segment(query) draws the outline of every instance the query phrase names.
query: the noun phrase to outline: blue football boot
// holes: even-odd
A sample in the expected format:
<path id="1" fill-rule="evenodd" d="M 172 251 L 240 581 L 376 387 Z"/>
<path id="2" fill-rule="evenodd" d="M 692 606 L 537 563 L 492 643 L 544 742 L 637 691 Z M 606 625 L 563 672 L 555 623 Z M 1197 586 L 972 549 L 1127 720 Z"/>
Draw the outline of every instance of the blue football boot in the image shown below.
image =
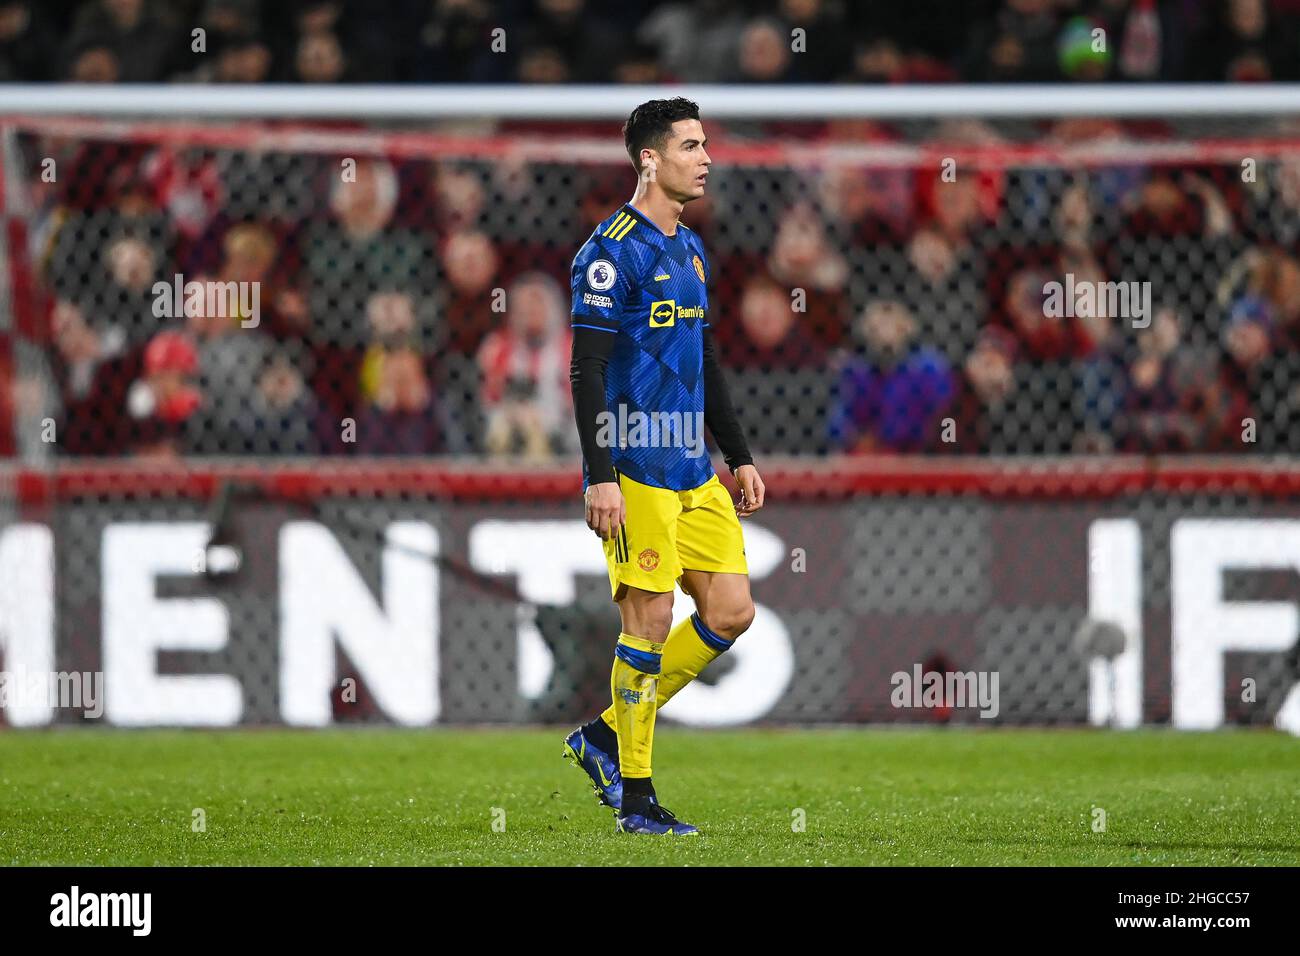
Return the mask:
<path id="1" fill-rule="evenodd" d="M 562 755 L 584 771 L 590 779 L 600 802 L 618 811 L 622 804 L 623 785 L 617 759 L 592 744 L 578 728 L 565 738 Z"/>
<path id="2" fill-rule="evenodd" d="M 652 795 L 643 801 L 638 801 L 639 806 L 625 813 L 620 810 L 616 820 L 617 831 L 624 833 L 664 835 L 693 835 L 700 834 L 698 828 L 680 821 Z"/>

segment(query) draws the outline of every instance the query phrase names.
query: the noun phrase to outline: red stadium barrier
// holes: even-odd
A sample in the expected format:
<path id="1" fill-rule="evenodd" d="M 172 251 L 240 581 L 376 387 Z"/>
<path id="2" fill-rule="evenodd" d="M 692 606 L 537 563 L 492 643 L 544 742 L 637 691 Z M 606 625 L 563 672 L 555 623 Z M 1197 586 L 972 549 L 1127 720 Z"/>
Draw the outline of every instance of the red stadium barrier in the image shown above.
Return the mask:
<path id="1" fill-rule="evenodd" d="M 1272 464 L 1218 458 L 1143 458 L 1122 456 L 1081 459 L 983 459 L 955 462 L 917 456 L 820 459 L 767 458 L 758 461 L 772 501 L 799 501 L 891 494 L 972 494 L 985 497 L 1052 498 L 1112 498 L 1141 492 L 1242 494 L 1277 499 L 1300 497 L 1300 462 L 1283 458 Z M 320 495 L 419 495 L 438 499 L 541 502 L 576 500 L 582 491 L 576 465 L 512 470 L 497 463 L 456 460 L 372 460 L 341 462 L 325 458 L 313 465 L 276 463 L 158 463 L 131 461 L 74 462 L 47 470 L 12 466 L 0 467 L 0 482 L 13 488 L 17 500 L 25 506 L 49 505 L 85 497 L 144 496 L 207 499 L 229 480 L 252 485 L 273 496 L 302 501 Z M 718 471 L 725 484 L 735 485 L 719 461 Z"/>

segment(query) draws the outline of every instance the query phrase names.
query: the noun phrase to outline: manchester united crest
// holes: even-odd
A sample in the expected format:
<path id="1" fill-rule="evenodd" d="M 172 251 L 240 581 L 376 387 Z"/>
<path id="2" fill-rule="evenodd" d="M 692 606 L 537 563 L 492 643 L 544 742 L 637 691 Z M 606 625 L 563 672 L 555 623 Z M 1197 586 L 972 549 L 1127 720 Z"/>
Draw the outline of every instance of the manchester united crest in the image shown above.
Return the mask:
<path id="1" fill-rule="evenodd" d="M 638 563 L 641 569 L 645 571 L 652 571 L 656 569 L 659 563 L 660 557 L 658 553 L 652 549 L 645 549 L 638 555 Z"/>
<path id="2" fill-rule="evenodd" d="M 701 258 L 697 255 L 693 257 L 693 264 L 696 272 L 701 282 L 706 281 L 704 267 Z"/>

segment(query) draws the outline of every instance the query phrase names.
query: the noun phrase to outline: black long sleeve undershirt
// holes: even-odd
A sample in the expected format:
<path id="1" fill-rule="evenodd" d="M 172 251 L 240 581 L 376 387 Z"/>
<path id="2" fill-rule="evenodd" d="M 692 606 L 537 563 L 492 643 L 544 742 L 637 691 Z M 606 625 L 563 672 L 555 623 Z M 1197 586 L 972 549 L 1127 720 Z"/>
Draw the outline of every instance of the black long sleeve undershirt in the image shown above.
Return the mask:
<path id="1" fill-rule="evenodd" d="M 617 481 L 609 448 L 597 441 L 599 415 L 607 411 L 605 373 L 616 336 L 614 332 L 576 326 L 573 331 L 570 373 L 571 391 L 581 446 L 590 484 Z"/>
<path id="2" fill-rule="evenodd" d="M 570 378 L 575 416 L 590 484 L 617 481 L 609 448 L 597 441 L 599 414 L 607 412 L 605 374 L 616 333 L 577 326 L 573 331 Z M 728 467 L 733 473 L 737 468 L 753 462 L 743 431 L 734 409 L 722 370 L 716 356 L 710 330 L 706 327 L 703 333 L 703 372 L 705 408 L 705 424 L 713 435 Z"/>
<path id="3" fill-rule="evenodd" d="M 753 462 L 742 427 L 735 412 L 725 378 L 715 352 L 710 328 L 706 327 L 703 333 L 703 370 L 705 393 L 705 423 L 723 454 L 728 469 L 734 474 L 737 468 Z"/>

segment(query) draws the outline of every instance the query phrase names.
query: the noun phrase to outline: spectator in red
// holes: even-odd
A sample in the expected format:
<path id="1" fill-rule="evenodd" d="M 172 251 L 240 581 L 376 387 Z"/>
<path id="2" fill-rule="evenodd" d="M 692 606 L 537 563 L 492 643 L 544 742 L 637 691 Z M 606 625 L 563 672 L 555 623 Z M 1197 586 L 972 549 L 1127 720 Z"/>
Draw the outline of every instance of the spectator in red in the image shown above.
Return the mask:
<path id="1" fill-rule="evenodd" d="M 781 216 L 767 264 L 767 270 L 774 280 L 795 294 L 794 302 L 802 299 L 804 307 L 800 320 L 805 333 L 815 338 L 826 347 L 836 347 L 844 342 L 849 309 L 846 289 L 849 272 L 847 260 L 830 241 L 825 225 L 810 203 L 801 202 L 791 207 Z"/>
<path id="2" fill-rule="evenodd" d="M 469 356 L 475 354 L 485 336 L 495 327 L 499 307 L 494 311 L 498 298 L 495 293 L 499 282 L 500 260 L 493 242 L 482 232 L 458 232 L 449 236 L 443 245 L 441 261 L 446 284 L 443 313 L 447 344 L 450 349 Z"/>
<path id="3" fill-rule="evenodd" d="M 978 239 L 998 218 L 1003 189 L 1001 174 L 996 171 L 976 171 L 947 182 L 939 176 L 921 176 L 915 181 L 918 190 L 917 203 L 920 213 L 920 221 L 933 225 L 956 247 L 961 248 Z"/>
<path id="4" fill-rule="evenodd" d="M 1273 343 L 1274 323 L 1268 305 L 1258 298 L 1248 296 L 1235 302 L 1223 335 L 1226 350 L 1219 363 L 1218 374 L 1205 392 L 1204 407 L 1208 427 L 1207 444 L 1210 451 L 1293 451 L 1294 437 L 1292 430 L 1300 420 L 1300 404 L 1296 392 L 1300 385 L 1300 371 L 1295 353 L 1275 349 Z"/>
<path id="5" fill-rule="evenodd" d="M 55 349 L 54 376 L 59 385 L 63 408 L 63 421 L 58 430 L 60 452 L 71 455 L 103 455 L 120 453 L 122 449 L 114 444 L 122 435 L 121 418 L 125 412 L 127 390 L 141 372 L 141 350 L 127 350 L 125 334 L 118 328 L 98 329 L 87 322 L 82 310 L 69 300 L 58 300 L 54 306 L 51 323 Z"/>
<path id="6" fill-rule="evenodd" d="M 973 349 L 964 361 L 954 401 L 944 412 L 930 438 L 929 446 L 932 451 L 943 453 L 977 454 L 982 453 L 1009 454 L 1031 450 L 1023 446 L 1027 436 L 1023 432 L 1025 410 L 1014 402 L 1017 383 L 1015 369 L 1016 341 L 1006 330 L 990 326 L 982 331 Z"/>
<path id="7" fill-rule="evenodd" d="M 912 202 L 914 170 L 904 168 L 885 168 L 833 165 L 823 171 L 818 179 L 819 202 L 840 245 L 851 250 L 860 248 L 868 255 L 875 253 L 879 247 L 899 247 L 912 225 L 915 213 Z M 836 123 L 832 130 L 833 137 L 848 142 L 887 142 L 891 139 L 878 126 L 870 125 L 866 128 L 846 128 L 846 124 Z"/>
<path id="8" fill-rule="evenodd" d="M 84 305 L 96 326 L 112 330 L 123 336 L 128 346 L 138 347 L 151 338 L 165 320 L 155 316 L 153 287 L 159 273 L 159 256 L 150 243 L 130 235 L 121 235 L 111 241 L 103 252 L 107 283 L 93 301 Z"/>
<path id="9" fill-rule="evenodd" d="M 1036 244 L 1002 248 L 990 253 L 987 275 L 987 301 L 997 319 L 1020 337 L 1030 360 L 1051 360 L 1086 356 L 1101 339 L 1101 330 L 1089 327 L 1095 317 L 1042 316 L 1042 309 L 1048 298 L 1046 283 L 1060 283 L 1060 296 L 1065 297 L 1067 276 L 1073 275 L 1074 289 L 1081 280 L 1104 282 L 1108 278 L 1101 264 L 1105 257 L 1105 249 L 1094 237 L 1094 213 L 1089 188 L 1079 181 L 1061 191 L 1052 211 L 1050 238 Z M 1049 196 L 1035 192 L 1030 202 L 1041 202 Z M 1044 325 L 1043 318 L 1055 319 Z M 1065 312 L 1063 297 L 1060 312 Z"/>
<path id="10" fill-rule="evenodd" d="M 792 306 L 791 298 L 783 288 L 768 276 L 759 273 L 745 284 L 740 297 L 740 324 L 743 336 L 730 338 L 731 345 L 725 349 L 723 356 L 725 363 L 734 368 L 752 368 L 767 371 L 822 367 L 826 357 L 825 350 L 799 328 L 798 317 Z"/>
<path id="11" fill-rule="evenodd" d="M 1176 183 L 1173 172 L 1158 172 L 1142 184 L 1132 198 L 1123 231 L 1137 238 L 1165 240 L 1180 236 L 1196 236 L 1202 233 L 1206 224 L 1206 208 Z"/>
<path id="12" fill-rule="evenodd" d="M 436 200 L 431 216 L 439 231 L 445 234 L 476 229 L 482 226 L 487 203 L 483 181 L 474 170 L 459 168 L 451 164 L 442 164 L 435 168 L 433 175 L 433 190 Z"/>
<path id="13" fill-rule="evenodd" d="M 192 381 L 198 369 L 198 356 L 194 345 L 186 335 L 172 330 L 157 333 L 144 350 L 143 377 L 133 384 L 127 394 L 128 434 L 119 446 L 138 456 L 168 458 L 177 457 L 181 452 L 185 427 L 202 404 L 202 395 Z"/>
<path id="14" fill-rule="evenodd" d="M 717 340 L 723 362 L 730 367 L 728 380 L 734 403 L 745 427 L 750 446 L 756 450 L 784 454 L 826 454 L 825 416 L 830 400 L 826 350 L 801 328 L 789 292 L 762 272 L 745 283 L 739 298 L 739 335 Z"/>
<path id="15" fill-rule="evenodd" d="M 570 426 L 571 395 L 569 381 L 571 334 L 567 321 L 567 302 L 555 280 L 542 273 L 525 273 L 507 289 L 506 325 L 485 338 L 478 357 L 482 378 L 481 402 L 486 416 L 485 447 L 490 455 L 518 455 L 539 460 L 576 450 L 576 433 Z"/>
<path id="16" fill-rule="evenodd" d="M 952 174 L 945 175 L 947 164 L 941 164 L 937 176 L 933 173 L 917 178 L 921 210 L 927 218 L 938 221 L 954 237 L 995 223 L 1002 211 L 1006 172 L 996 166 L 977 165 L 959 170 L 957 166 L 951 166 Z M 953 147 L 969 147 L 991 149 L 1010 145 L 1008 138 L 986 121 L 972 117 L 942 119 L 926 138 L 926 145 L 940 156 L 946 156 Z M 964 220 L 950 230 L 943 218 L 955 212 Z"/>
<path id="17" fill-rule="evenodd" d="M 1010 279 L 1002 305 L 1004 312 L 1025 356 L 1032 361 L 1058 361 L 1087 356 L 1092 349 L 1092 335 L 1083 319 L 1064 315 L 1064 286 L 1061 291 L 1061 308 L 1049 308 L 1049 283 L 1062 283 L 1061 277 L 1041 269 L 1031 268 L 1016 272 Z"/>
<path id="18" fill-rule="evenodd" d="M 141 347 L 158 328 L 150 316 L 152 283 L 166 271 L 161 251 L 171 247 L 171 227 L 156 200 L 153 187 L 141 170 L 142 159 L 123 150 L 111 149 L 92 160 L 93 150 L 59 151 L 58 169 L 74 168 L 79 174 L 59 180 L 66 195 L 60 206 L 48 206 L 49 215 L 37 228 L 54 237 L 44 258 L 44 270 L 57 294 L 82 304 L 96 324 L 121 323 L 130 333 L 132 344 Z"/>

